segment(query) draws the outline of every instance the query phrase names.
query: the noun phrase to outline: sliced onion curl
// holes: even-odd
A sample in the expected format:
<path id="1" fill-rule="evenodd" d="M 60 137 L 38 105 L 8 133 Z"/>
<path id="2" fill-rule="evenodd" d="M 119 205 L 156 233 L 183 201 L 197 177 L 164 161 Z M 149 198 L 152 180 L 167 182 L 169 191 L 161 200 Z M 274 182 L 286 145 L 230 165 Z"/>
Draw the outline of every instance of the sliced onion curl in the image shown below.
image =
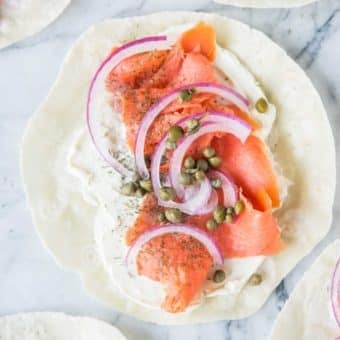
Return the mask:
<path id="1" fill-rule="evenodd" d="M 194 88 L 196 93 L 208 93 L 217 95 L 224 98 L 238 107 L 244 112 L 248 112 L 249 106 L 249 101 L 236 91 L 228 87 L 211 83 L 194 83 L 176 89 L 163 97 L 149 109 L 142 119 L 136 138 L 135 151 L 135 159 L 137 171 L 142 178 L 149 178 L 149 173 L 144 157 L 144 151 L 146 138 L 148 130 L 159 114 L 170 104 L 179 97 L 179 95 L 182 91 Z"/>
<path id="2" fill-rule="evenodd" d="M 221 267 L 224 262 L 224 258 L 222 252 L 219 247 L 215 241 L 212 237 L 202 230 L 197 228 L 190 225 L 180 224 L 173 224 L 171 225 L 161 226 L 148 230 L 141 235 L 129 249 L 126 258 L 126 262 L 128 269 L 131 274 L 137 275 L 138 273 L 137 261 L 138 255 L 142 247 L 153 238 L 167 234 L 176 233 L 188 235 L 196 239 L 205 246 L 212 258 L 214 267 Z"/>
<path id="3" fill-rule="evenodd" d="M 332 278 L 330 294 L 331 294 L 331 304 L 335 320 L 340 328 L 340 258 L 337 262 Z"/>
<path id="4" fill-rule="evenodd" d="M 235 206 L 236 201 L 239 199 L 239 194 L 238 189 L 231 179 L 223 173 L 219 171 L 211 170 L 210 170 L 208 174 L 209 178 L 214 179 L 218 178 L 221 182 L 221 187 L 223 194 L 224 199 L 223 203 L 225 207 L 231 207 Z"/>
<path id="5" fill-rule="evenodd" d="M 134 174 L 124 166 L 111 154 L 108 146 L 107 145 L 107 139 L 100 133 L 100 120 L 98 117 L 101 113 L 101 109 L 96 108 L 96 100 L 102 97 L 103 93 L 106 93 L 105 82 L 106 78 L 110 71 L 125 59 L 137 54 L 157 50 L 165 50 L 171 48 L 171 43 L 166 36 L 153 36 L 130 42 L 120 47 L 114 51 L 104 60 L 95 73 L 94 77 L 91 81 L 88 93 L 86 119 L 89 132 L 92 140 L 98 152 L 107 163 L 109 164 L 124 177 L 129 177 Z"/>
<path id="6" fill-rule="evenodd" d="M 184 198 L 185 187 L 180 183 L 180 178 L 183 161 L 186 154 L 191 145 L 199 138 L 205 134 L 219 132 L 229 133 L 233 135 L 243 143 L 244 143 L 251 132 L 250 126 L 234 116 L 226 115 L 222 116 L 212 113 L 212 115 L 208 114 L 206 117 L 207 123 L 202 123 L 197 133 L 186 136 L 181 139 L 179 144 L 174 151 L 170 161 L 169 174 L 170 181 L 179 198 Z M 218 120 L 210 122 L 214 114 Z"/>
<path id="7" fill-rule="evenodd" d="M 203 183 L 195 186 L 186 188 L 179 183 L 179 178 L 184 157 L 188 149 L 194 140 L 206 133 L 215 132 L 226 132 L 231 133 L 237 137 L 243 142 L 249 135 L 251 131 L 250 126 L 238 118 L 221 112 L 211 112 L 191 115 L 177 122 L 177 125 L 184 127 L 186 122 L 190 119 L 195 118 L 201 118 L 202 125 L 198 132 L 182 138 L 179 146 L 174 153 L 170 163 L 170 181 L 176 192 L 178 197 L 185 200 L 181 203 L 170 201 L 162 201 L 159 196 L 159 191 L 162 187 L 160 176 L 160 169 L 163 155 L 166 150 L 166 144 L 167 134 L 164 135 L 158 145 L 152 157 L 151 166 L 151 178 L 154 191 L 158 199 L 159 206 L 177 208 L 188 214 L 194 214 L 201 215 L 209 213 L 214 210 L 217 204 L 214 197 L 210 197 L 212 190 L 210 182 L 206 179 Z"/>

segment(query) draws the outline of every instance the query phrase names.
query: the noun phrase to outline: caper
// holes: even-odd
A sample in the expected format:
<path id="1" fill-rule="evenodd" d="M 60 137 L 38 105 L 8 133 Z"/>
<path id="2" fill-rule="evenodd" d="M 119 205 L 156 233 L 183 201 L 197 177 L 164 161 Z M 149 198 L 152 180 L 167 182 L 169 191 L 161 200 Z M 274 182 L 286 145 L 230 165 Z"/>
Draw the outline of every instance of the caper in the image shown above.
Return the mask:
<path id="1" fill-rule="evenodd" d="M 217 224 L 215 220 L 213 219 L 209 220 L 208 220 L 206 224 L 206 228 L 210 231 L 212 231 L 216 229 L 218 225 Z"/>
<path id="2" fill-rule="evenodd" d="M 214 211 L 213 214 L 214 220 L 218 223 L 222 223 L 224 221 L 226 213 L 226 210 L 224 206 L 220 205 L 218 205 Z"/>
<path id="3" fill-rule="evenodd" d="M 256 286 L 261 284 L 263 279 L 261 275 L 257 273 L 253 274 L 252 274 L 249 279 L 248 282 L 251 285 Z"/>
<path id="4" fill-rule="evenodd" d="M 234 215 L 230 214 L 227 213 L 225 218 L 225 222 L 227 223 L 231 223 L 233 220 L 233 216 Z"/>
<path id="5" fill-rule="evenodd" d="M 142 198 L 146 193 L 146 191 L 142 188 L 137 188 L 135 195 L 140 198 Z"/>
<path id="6" fill-rule="evenodd" d="M 203 171 L 206 172 L 208 170 L 209 166 L 208 161 L 204 159 L 198 159 L 197 162 L 197 167 L 198 169 Z"/>
<path id="7" fill-rule="evenodd" d="M 194 174 L 198 171 L 200 171 L 196 168 L 191 168 L 193 169 L 184 169 L 184 173 L 193 175 Z"/>
<path id="8" fill-rule="evenodd" d="M 214 148 L 210 147 L 207 147 L 203 149 L 203 156 L 207 158 L 211 158 L 211 157 L 215 156 L 216 152 Z"/>
<path id="9" fill-rule="evenodd" d="M 191 169 L 195 167 L 196 163 L 196 161 L 191 157 L 187 157 L 184 161 L 184 167 L 187 169 Z"/>
<path id="10" fill-rule="evenodd" d="M 255 105 L 256 110 L 261 113 L 265 113 L 268 109 L 268 105 L 267 101 L 263 98 L 258 99 Z"/>
<path id="11" fill-rule="evenodd" d="M 189 185 L 193 184 L 193 178 L 190 174 L 182 173 L 181 172 L 180 179 L 180 183 L 184 185 Z"/>
<path id="12" fill-rule="evenodd" d="M 200 126 L 200 121 L 197 119 L 189 119 L 186 123 L 187 129 L 187 133 L 192 133 L 197 132 Z"/>
<path id="13" fill-rule="evenodd" d="M 221 165 L 222 161 L 222 159 L 220 157 L 216 156 L 209 158 L 209 160 L 208 160 L 210 165 L 215 168 L 219 167 Z"/>
<path id="14" fill-rule="evenodd" d="M 164 222 L 166 221 L 166 217 L 164 212 L 160 212 L 159 214 L 158 212 L 157 219 L 159 222 Z"/>
<path id="15" fill-rule="evenodd" d="M 183 129 L 179 126 L 175 125 L 170 128 L 168 134 L 168 140 L 172 142 L 177 142 L 184 134 L 184 133 Z"/>
<path id="16" fill-rule="evenodd" d="M 241 201 L 237 201 L 235 204 L 234 210 L 236 215 L 238 215 L 243 211 L 245 207 L 243 202 Z"/>
<path id="17" fill-rule="evenodd" d="M 222 183 L 220 179 L 218 178 L 213 179 L 211 180 L 211 184 L 213 188 L 220 188 L 222 185 Z"/>
<path id="18" fill-rule="evenodd" d="M 182 214 L 180 210 L 174 208 L 170 208 L 165 211 L 165 215 L 168 221 L 173 223 L 177 223 L 181 221 L 182 219 Z"/>
<path id="19" fill-rule="evenodd" d="M 152 192 L 153 188 L 152 189 L 152 184 L 151 180 L 140 180 L 139 183 L 140 187 L 144 189 L 144 190 L 148 192 Z"/>
<path id="20" fill-rule="evenodd" d="M 226 277 L 226 275 L 225 271 L 221 270 L 216 270 L 213 276 L 213 281 L 216 283 L 220 283 L 224 281 Z"/>
<path id="21" fill-rule="evenodd" d="M 159 196 L 161 200 L 166 201 L 172 200 L 176 197 L 176 193 L 174 189 L 170 187 L 164 187 L 159 190 Z"/>
<path id="22" fill-rule="evenodd" d="M 195 179 L 199 182 L 205 181 L 204 180 L 206 176 L 204 172 L 200 170 L 196 172 L 194 176 L 195 176 Z"/>
<path id="23" fill-rule="evenodd" d="M 169 150 L 174 150 L 176 147 L 176 142 L 175 142 L 168 140 L 166 142 L 166 148 Z"/>
<path id="24" fill-rule="evenodd" d="M 187 102 L 191 100 L 192 98 L 192 96 L 195 92 L 195 88 L 189 88 L 184 90 L 179 93 L 179 99 L 184 102 Z"/>
<path id="25" fill-rule="evenodd" d="M 129 196 L 135 194 L 138 187 L 135 183 L 131 182 L 124 184 L 121 189 L 122 194 L 125 195 Z"/>
<path id="26" fill-rule="evenodd" d="M 234 208 L 232 207 L 227 207 L 226 209 L 226 213 L 232 215 L 234 214 Z"/>

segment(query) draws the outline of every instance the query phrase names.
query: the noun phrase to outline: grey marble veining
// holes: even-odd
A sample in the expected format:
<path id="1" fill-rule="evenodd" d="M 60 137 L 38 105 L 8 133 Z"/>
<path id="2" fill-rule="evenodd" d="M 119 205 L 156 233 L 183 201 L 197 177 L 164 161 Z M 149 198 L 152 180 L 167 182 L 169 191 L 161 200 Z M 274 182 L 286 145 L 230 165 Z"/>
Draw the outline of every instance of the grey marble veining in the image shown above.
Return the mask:
<path id="1" fill-rule="evenodd" d="M 251 318 L 239 321 L 224 321 L 193 326 L 164 327 L 137 321 L 101 306 L 83 292 L 79 279 L 75 274 L 62 271 L 43 247 L 35 232 L 26 206 L 19 175 L 18 150 L 21 135 L 27 120 L 46 95 L 55 78 L 63 58 L 74 40 L 91 24 L 107 18 L 145 14 L 163 10 L 189 10 L 214 12 L 241 20 L 263 31 L 282 46 L 307 72 L 323 99 L 329 115 L 338 149 L 340 138 L 340 0 L 324 0 L 303 8 L 291 10 L 258 10 L 240 9 L 219 5 L 207 0 L 74 0 L 62 17 L 38 35 L 0 51 L 0 243 L 0 315 L 22 311 L 53 310 L 98 317 L 116 324 L 131 340 L 144 339 L 190 340 L 207 339 L 222 340 L 265 339 L 277 314 L 303 272 L 326 245 L 333 239 L 340 236 L 339 221 L 340 216 L 339 189 L 335 202 L 333 228 L 325 240 L 281 283 L 261 310 Z"/>

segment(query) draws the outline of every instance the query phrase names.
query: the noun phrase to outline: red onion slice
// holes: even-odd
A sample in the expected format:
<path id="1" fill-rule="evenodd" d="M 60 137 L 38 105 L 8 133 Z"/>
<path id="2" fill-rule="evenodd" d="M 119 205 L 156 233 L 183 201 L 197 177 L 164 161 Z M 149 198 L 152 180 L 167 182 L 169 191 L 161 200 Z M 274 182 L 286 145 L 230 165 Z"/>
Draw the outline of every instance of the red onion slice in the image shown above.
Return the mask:
<path id="1" fill-rule="evenodd" d="M 144 150 L 145 142 L 148 130 L 159 114 L 171 103 L 179 97 L 180 92 L 188 89 L 195 88 L 196 93 L 209 93 L 218 95 L 226 99 L 240 108 L 244 112 L 248 112 L 249 103 L 247 99 L 234 90 L 228 87 L 211 83 L 193 83 L 176 89 L 160 99 L 157 103 L 152 106 L 144 116 L 139 128 L 137 135 L 135 147 L 135 159 L 137 171 L 143 178 L 149 178 L 149 174 L 144 157 Z"/>
<path id="2" fill-rule="evenodd" d="M 199 209 L 205 206 L 208 202 L 211 195 L 212 189 L 210 182 L 207 178 L 201 183 L 199 187 L 193 188 L 194 190 L 191 195 L 188 195 L 186 202 L 162 201 L 159 196 L 159 191 L 162 187 L 160 179 L 160 168 L 162 160 L 162 157 L 166 149 L 166 134 L 161 140 L 152 157 L 151 164 L 151 178 L 154 191 L 158 199 L 159 205 L 164 207 L 171 208 L 175 208 L 179 209 L 183 212 L 188 214 L 192 214 L 199 213 Z"/>
<path id="3" fill-rule="evenodd" d="M 106 91 L 105 86 L 105 80 L 110 71 L 125 59 L 137 54 L 157 50 L 164 50 L 169 49 L 171 45 L 166 36 L 154 36 L 132 41 L 120 47 L 114 51 L 104 60 L 95 73 L 94 77 L 91 81 L 88 93 L 86 119 L 89 132 L 92 140 L 98 152 L 107 163 L 108 163 L 123 176 L 129 177 L 133 174 L 129 170 L 120 163 L 117 160 L 110 152 L 105 136 L 101 135 L 100 130 L 100 123 L 98 117 L 101 113 L 100 110 L 96 110 L 95 102 L 97 98 L 101 98 Z"/>
<path id="4" fill-rule="evenodd" d="M 212 190 L 212 192 L 209 200 L 206 205 L 199 209 L 194 213 L 197 215 L 203 215 L 208 214 L 214 211 L 218 204 L 218 196 L 216 190 Z"/>
<path id="5" fill-rule="evenodd" d="M 231 179 L 226 175 L 220 171 L 210 170 L 208 175 L 212 180 L 212 178 L 216 178 L 220 179 L 222 184 L 221 188 L 223 192 L 224 202 L 224 206 L 229 207 L 233 207 L 238 199 L 239 199 L 239 194 L 238 189 Z"/>
<path id="6" fill-rule="evenodd" d="M 332 278 L 330 294 L 331 294 L 331 303 L 334 316 L 335 320 L 340 328 L 340 259 L 338 259 Z"/>
<path id="7" fill-rule="evenodd" d="M 211 256 L 213 261 L 213 266 L 216 267 L 222 266 L 224 262 L 224 258 L 222 253 L 220 249 L 215 241 L 212 237 L 202 230 L 197 228 L 190 225 L 180 224 L 171 224 L 173 225 L 159 226 L 152 229 L 148 230 L 141 235 L 129 249 L 126 258 L 126 262 L 129 272 L 135 275 L 139 274 L 138 273 L 137 262 L 137 258 L 140 251 L 143 246 L 153 238 L 167 234 L 174 233 L 178 233 L 188 235 L 196 239 L 203 244 Z"/>
<path id="8" fill-rule="evenodd" d="M 160 198 L 158 193 L 162 186 L 160 179 L 160 168 L 163 154 L 165 153 L 166 147 L 166 142 L 167 134 L 165 134 L 160 141 L 152 157 L 151 166 L 151 178 L 154 191 L 158 199 L 159 205 L 166 207 L 170 207 L 177 208 L 188 214 L 193 214 L 202 215 L 211 212 L 216 207 L 215 200 L 211 201 L 211 198 L 207 195 L 211 193 L 205 185 L 209 185 L 205 182 L 199 186 L 184 188 L 181 187 L 183 196 L 184 202 L 182 203 L 163 201 Z M 248 136 L 251 130 L 250 126 L 238 118 L 224 113 L 216 112 L 210 113 L 200 113 L 191 115 L 182 119 L 177 122 L 177 125 L 184 127 L 187 120 L 194 118 L 202 118 L 202 123 L 209 124 L 220 124 L 233 122 L 233 123 L 241 125 L 241 128 L 246 130 Z"/>
<path id="9" fill-rule="evenodd" d="M 250 126 L 234 116 L 230 116 L 224 115 L 223 120 L 221 116 L 219 123 L 216 121 L 213 123 L 206 123 L 202 124 L 199 130 L 194 134 L 187 136 L 183 137 L 174 152 L 170 162 L 169 172 L 169 176 L 172 186 L 175 190 L 179 198 L 184 198 L 184 188 L 180 181 L 180 177 L 183 160 L 190 146 L 200 137 L 206 134 L 211 133 L 220 132 L 229 133 L 233 135 L 239 139 L 243 144 L 251 132 Z M 207 120 L 211 119 L 210 114 L 206 118 Z"/>
<path id="10" fill-rule="evenodd" d="M 209 203 L 212 191 L 212 187 L 210 182 L 208 178 L 204 178 L 206 179 L 198 186 L 197 190 L 197 194 L 193 195 L 187 200 L 181 203 L 172 201 L 160 201 L 158 205 L 169 208 L 176 208 L 187 214 L 192 215 L 196 214 L 198 215 L 205 214 L 212 211 L 211 207 L 214 203 L 214 201 Z"/>

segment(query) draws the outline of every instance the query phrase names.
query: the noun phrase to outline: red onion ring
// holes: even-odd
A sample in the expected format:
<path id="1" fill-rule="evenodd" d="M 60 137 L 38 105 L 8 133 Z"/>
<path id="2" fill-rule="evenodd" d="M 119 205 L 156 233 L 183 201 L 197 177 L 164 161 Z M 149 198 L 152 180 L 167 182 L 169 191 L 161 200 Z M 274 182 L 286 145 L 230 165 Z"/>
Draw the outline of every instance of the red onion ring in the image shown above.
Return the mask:
<path id="1" fill-rule="evenodd" d="M 152 157 L 151 162 L 151 177 L 153 188 L 158 200 L 159 205 L 164 207 L 171 208 L 176 208 L 188 214 L 200 214 L 202 210 L 202 214 L 206 213 L 206 209 L 203 209 L 204 206 L 208 204 L 211 195 L 212 189 L 210 182 L 207 178 L 198 186 L 194 188 L 190 187 L 188 189 L 188 194 L 185 201 L 181 203 L 172 201 L 164 201 L 160 199 L 159 195 L 159 191 L 162 187 L 160 179 L 160 168 L 162 160 L 162 157 L 165 152 L 166 148 L 166 144 L 167 132 L 162 138 L 157 147 Z"/>
<path id="2" fill-rule="evenodd" d="M 213 115 L 217 113 L 212 113 L 212 115 L 209 114 L 206 119 L 209 123 L 205 123 L 201 124 L 200 130 L 194 134 L 182 138 L 179 144 L 173 153 L 171 161 L 170 160 L 169 175 L 170 181 L 179 198 L 184 198 L 184 187 L 179 181 L 184 157 L 192 143 L 200 137 L 208 133 L 221 132 L 234 134 L 243 144 L 248 137 L 251 131 L 250 126 L 235 116 L 226 115 L 222 116 L 218 115 L 214 123 L 210 123 Z"/>
<path id="3" fill-rule="evenodd" d="M 130 273 L 137 275 L 138 273 L 137 262 L 137 258 L 140 251 L 143 246 L 153 238 L 167 234 L 174 233 L 179 233 L 183 234 L 188 235 L 196 239 L 203 244 L 211 256 L 213 261 L 213 266 L 216 267 L 222 266 L 224 262 L 224 258 L 222 252 L 217 244 L 213 238 L 208 234 L 202 230 L 197 228 L 190 225 L 180 224 L 171 224 L 173 225 L 160 226 L 150 229 L 144 232 L 135 242 L 129 249 L 126 258 L 126 264 Z"/>
<path id="4" fill-rule="evenodd" d="M 238 189 L 231 179 L 226 175 L 220 171 L 210 170 L 208 175 L 210 179 L 215 178 L 216 178 L 220 179 L 222 184 L 221 188 L 223 192 L 224 202 L 224 206 L 229 207 L 233 207 L 238 199 L 239 199 L 239 194 Z"/>
<path id="5" fill-rule="evenodd" d="M 124 177 L 129 177 L 133 174 L 112 156 L 104 142 L 106 137 L 102 136 L 101 137 L 98 119 L 99 112 L 96 111 L 93 103 L 97 95 L 101 95 L 106 92 L 105 85 L 105 78 L 109 72 L 125 59 L 134 55 L 154 50 L 162 50 L 169 49 L 171 45 L 166 36 L 154 36 L 133 41 L 121 46 L 110 54 L 101 64 L 95 73 L 93 78 L 91 81 L 88 93 L 86 113 L 86 119 L 88 128 L 92 141 L 102 158 Z"/>
<path id="6" fill-rule="evenodd" d="M 228 87 L 211 83 L 194 83 L 176 89 L 163 97 L 147 111 L 142 120 L 138 131 L 135 146 L 135 159 L 137 171 L 142 178 L 149 178 L 149 174 L 144 157 L 144 150 L 145 142 L 148 130 L 158 115 L 172 102 L 177 99 L 180 93 L 184 90 L 195 88 L 196 93 L 209 93 L 218 95 L 226 99 L 236 105 L 244 112 L 248 112 L 249 103 L 247 99 L 234 90 Z"/>
<path id="7" fill-rule="evenodd" d="M 209 200 L 206 205 L 199 209 L 194 213 L 197 215 L 203 215 L 211 213 L 213 211 L 214 211 L 218 204 L 218 196 L 216 190 L 212 190 L 211 196 L 210 196 Z"/>
<path id="8" fill-rule="evenodd" d="M 336 266 L 333 273 L 332 278 L 330 293 L 331 297 L 331 304 L 335 320 L 340 328 L 340 259 L 338 259 Z"/>
<path id="9" fill-rule="evenodd" d="M 177 208 L 188 214 L 195 214 L 202 215 L 211 212 L 216 206 L 213 200 L 208 203 L 210 199 L 208 195 L 208 189 L 204 186 L 202 189 L 202 183 L 199 187 L 193 188 L 190 187 L 185 189 L 181 187 L 183 196 L 182 197 L 185 201 L 182 203 L 162 201 L 159 196 L 159 191 L 162 187 L 160 179 L 160 168 L 163 154 L 165 154 L 167 133 L 166 132 L 161 139 L 151 159 L 151 178 L 154 191 L 158 199 L 159 205 L 166 207 L 172 207 Z M 194 118 L 202 118 L 202 122 L 206 124 L 220 124 L 227 123 L 231 121 L 241 125 L 249 134 L 251 130 L 250 126 L 238 118 L 230 115 L 219 112 L 214 112 L 210 113 L 200 113 L 191 115 L 182 119 L 177 122 L 177 125 L 184 127 L 187 120 Z M 195 191 L 191 194 L 188 192 L 193 190 Z M 188 199 L 194 197 L 194 201 Z M 183 156 L 180 164 L 182 164 Z M 185 193 L 187 194 L 185 198 Z"/>

